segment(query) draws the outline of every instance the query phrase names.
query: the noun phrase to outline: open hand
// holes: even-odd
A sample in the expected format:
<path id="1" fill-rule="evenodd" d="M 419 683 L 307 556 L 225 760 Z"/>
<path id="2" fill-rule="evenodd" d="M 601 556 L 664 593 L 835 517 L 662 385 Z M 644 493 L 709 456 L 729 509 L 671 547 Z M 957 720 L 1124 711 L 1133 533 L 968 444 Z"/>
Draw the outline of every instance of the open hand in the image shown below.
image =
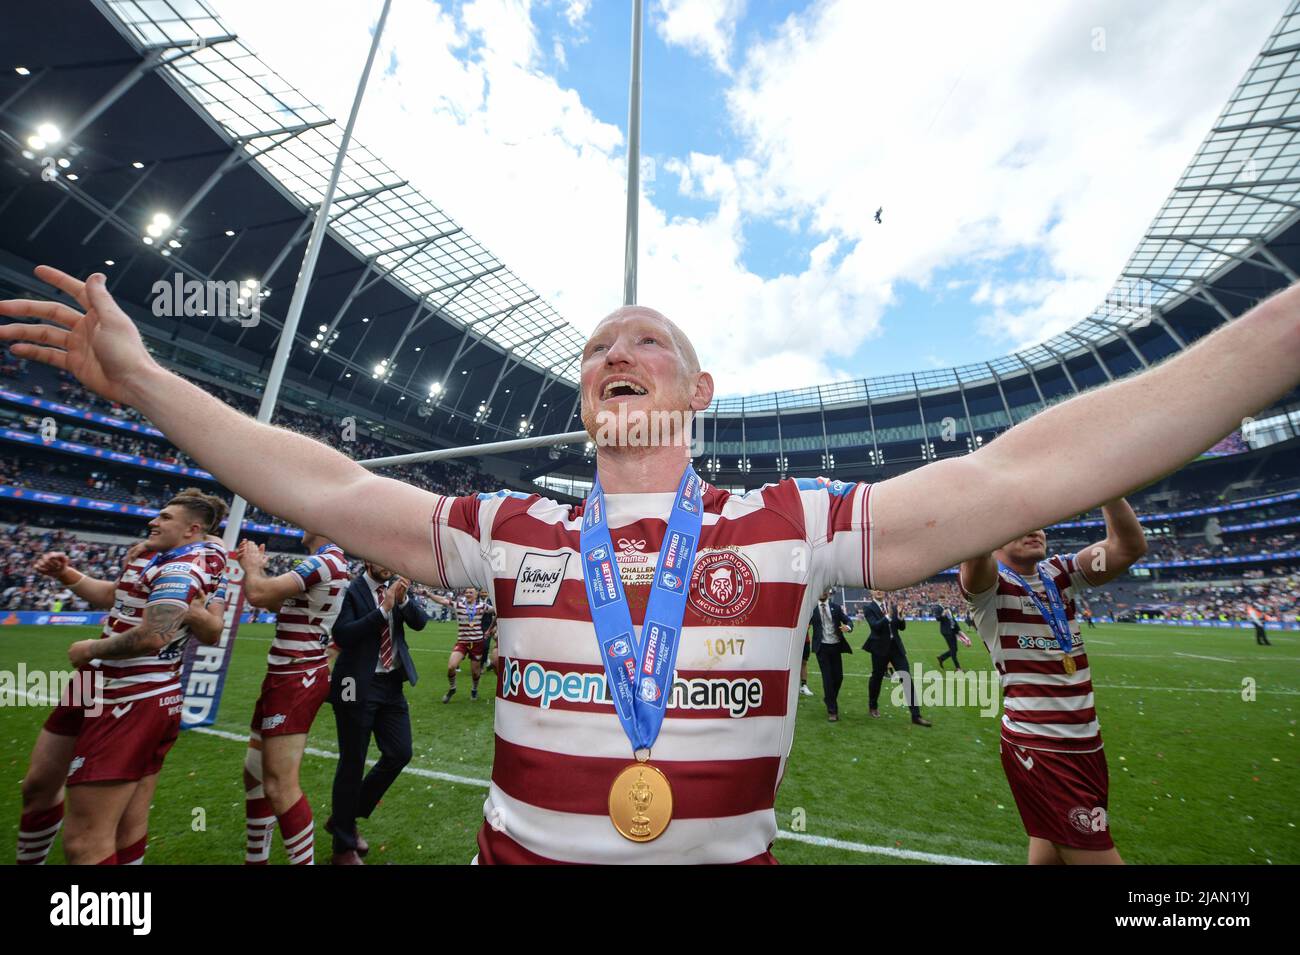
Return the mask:
<path id="1" fill-rule="evenodd" d="M 105 275 L 96 272 L 84 283 L 57 269 L 42 265 L 35 270 L 36 276 L 71 296 L 85 311 L 81 312 L 59 302 L 18 299 L 0 301 L 0 317 L 40 319 L 54 324 L 11 323 L 0 326 L 0 341 L 12 342 L 11 351 L 17 357 L 35 360 L 68 372 L 89 389 L 112 401 L 131 405 L 129 391 L 142 375 L 155 367 L 132 320 L 119 308 L 106 288 Z"/>
<path id="2" fill-rule="evenodd" d="M 266 562 L 265 546 L 246 540 L 240 542 L 236 553 L 237 559 L 243 569 L 247 573 L 254 571 L 260 571 Z"/>

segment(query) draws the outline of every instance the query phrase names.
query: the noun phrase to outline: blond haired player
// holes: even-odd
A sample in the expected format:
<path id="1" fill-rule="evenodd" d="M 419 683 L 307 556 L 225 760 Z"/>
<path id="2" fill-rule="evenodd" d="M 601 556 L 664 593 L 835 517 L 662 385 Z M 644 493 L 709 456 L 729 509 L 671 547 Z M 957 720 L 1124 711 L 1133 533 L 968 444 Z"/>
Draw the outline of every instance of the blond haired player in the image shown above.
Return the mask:
<path id="1" fill-rule="evenodd" d="M 1147 552 L 1145 535 L 1128 502 L 1118 499 L 1103 506 L 1107 537 L 1073 554 L 1048 557 L 1046 533 L 1041 529 L 1019 536 L 988 555 L 962 562 L 958 581 L 999 674 L 1004 696 L 1000 749 L 1003 767 L 1030 840 L 1029 864 L 1120 864 L 1110 833 L 1107 767 L 1095 708 L 1089 659 L 1080 630 L 1076 596 L 1084 589 L 1114 580 Z"/>
<path id="2" fill-rule="evenodd" d="M 496 751 L 479 848 L 481 862 L 769 862 L 777 829 L 773 801 L 793 739 L 796 669 L 811 602 L 827 584 L 893 590 L 1147 484 L 1192 458 L 1300 382 L 1300 287 L 1286 290 L 1153 369 L 1052 406 L 972 454 L 936 462 L 874 485 L 791 479 L 739 496 L 691 480 L 689 441 L 645 442 L 645 421 L 652 415 L 690 416 L 708 408 L 715 388 L 682 331 L 652 308 L 622 307 L 599 323 L 581 353 L 582 417 L 595 441 L 603 501 L 574 508 L 533 495 L 443 496 L 374 474 L 319 442 L 248 418 L 157 364 L 97 273 L 86 283 L 43 266 L 36 271 L 81 306 L 26 300 L 0 302 L 0 315 L 49 321 L 0 327 L 14 354 L 67 370 L 93 391 L 136 408 L 222 483 L 266 511 L 318 530 L 348 550 L 437 588 L 489 587 L 497 600 L 501 683 L 495 711 Z M 622 553 L 596 559 L 612 592 L 623 577 L 634 630 L 646 591 L 660 592 L 659 552 L 668 519 L 685 505 L 703 512 L 694 560 L 670 581 L 688 597 L 680 624 L 662 632 L 676 646 L 675 680 L 655 702 L 667 712 L 654 743 L 635 752 L 605 693 L 611 656 L 640 643 L 634 638 L 598 644 L 581 539 L 584 521 L 645 542 L 642 562 L 625 565 Z M 603 429 L 613 414 L 640 428 L 637 433 Z M 648 826 L 627 816 L 641 804 L 655 815 Z M 646 800 L 651 782 L 666 799 Z"/>

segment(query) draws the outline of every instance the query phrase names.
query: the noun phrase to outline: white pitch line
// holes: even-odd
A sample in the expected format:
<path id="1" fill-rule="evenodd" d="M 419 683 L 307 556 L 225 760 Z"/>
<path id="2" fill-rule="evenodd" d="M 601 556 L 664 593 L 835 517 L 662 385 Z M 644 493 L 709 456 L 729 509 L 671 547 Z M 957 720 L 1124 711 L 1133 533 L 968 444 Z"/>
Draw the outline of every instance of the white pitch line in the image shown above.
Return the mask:
<path id="1" fill-rule="evenodd" d="M 428 778 L 487 789 L 490 781 L 430 770 L 408 765 L 401 772 Z M 246 734 L 239 734 L 210 727 L 193 727 L 190 731 L 246 744 L 248 738 Z M 306 747 L 305 752 L 314 756 L 335 760 L 339 760 L 339 753 L 314 747 Z M 377 760 L 368 760 L 366 765 L 373 765 Z"/>
<path id="2" fill-rule="evenodd" d="M 997 863 L 954 856 L 901 849 L 896 847 L 867 845 L 803 833 L 799 833 L 778 829 L 777 838 L 800 842 L 824 848 L 833 848 L 848 851 L 938 864 L 961 865 L 997 865 Z"/>
<path id="3" fill-rule="evenodd" d="M 1183 657 L 1227 663 L 1231 663 L 1236 662 L 1233 660 L 1211 656 L 1192 654 L 1186 653 L 1179 651 L 1173 651 L 1173 655 Z"/>

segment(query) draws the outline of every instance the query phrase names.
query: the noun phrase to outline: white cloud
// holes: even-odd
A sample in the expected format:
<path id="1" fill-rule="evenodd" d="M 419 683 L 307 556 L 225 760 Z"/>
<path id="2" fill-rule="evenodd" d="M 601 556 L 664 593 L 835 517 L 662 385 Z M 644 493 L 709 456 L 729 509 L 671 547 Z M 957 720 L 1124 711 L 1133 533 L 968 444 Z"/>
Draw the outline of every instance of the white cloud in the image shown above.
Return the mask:
<path id="1" fill-rule="evenodd" d="M 642 198 L 639 299 L 671 314 L 691 335 L 723 394 L 762 391 L 880 372 L 848 364 L 848 358 L 881 332 L 900 284 L 927 284 L 942 269 L 987 270 L 983 331 L 1012 347 L 1072 324 L 1097 304 L 1283 8 L 1283 0 L 1245 0 L 1232 6 L 1104 2 L 1080 11 L 1028 2 L 989 13 L 980 5 L 885 5 L 823 0 L 745 51 L 731 50 L 736 19 L 691 14 L 712 27 L 675 28 L 677 40 L 716 62 L 737 63 L 726 100 L 741 141 L 734 155 L 664 156 L 656 192 Z M 475 0 L 453 11 L 434 2 L 394 4 L 379 63 L 398 66 L 373 77 L 357 136 L 444 208 L 582 331 L 622 301 L 624 138 L 541 66 L 542 49 L 527 0 Z M 219 0 L 222 15 L 271 65 L 337 116 L 346 116 L 375 11 L 347 0 L 298 4 Z M 745 226 L 759 219 L 776 223 L 814 251 L 796 273 L 764 279 L 746 268 Z M 714 204 L 707 216 L 671 217 L 658 204 L 673 187 Z M 954 351 L 916 327 L 918 369 L 929 355 Z M 1023 275 L 995 264 L 1013 254 L 1044 263 Z M 1107 53 L 1092 53 L 1092 28 L 1107 29 Z M 669 1 L 657 26 L 662 33 L 671 13 L 687 6 Z M 974 295 L 968 283 L 946 294 Z M 885 225 L 870 219 L 883 204 Z"/>
<path id="2" fill-rule="evenodd" d="M 845 261 L 864 281 L 926 282 L 935 270 L 1025 253 L 1041 256 L 1050 278 L 1015 284 L 983 329 L 1011 346 L 1039 340 L 1077 321 L 1097 305 L 1285 6 L 1281 0 L 1192 8 L 1173 2 L 1137 6 L 1114 0 L 1079 9 L 1030 1 L 1004 5 L 994 17 L 986 6 L 938 4 L 879 5 L 839 0 L 787 19 L 773 36 L 749 49 L 729 96 L 733 117 L 761 168 L 753 188 L 741 190 L 741 215 L 771 215 L 784 208 L 807 212 L 815 228 L 857 244 Z M 1106 52 L 1093 51 L 1093 28 L 1106 29 Z M 870 213 L 883 204 L 885 226 L 871 223 Z"/>
<path id="3" fill-rule="evenodd" d="M 576 28 L 580 27 L 584 22 L 591 5 L 591 0 L 569 0 L 565 5 L 565 17 L 570 26 Z"/>
<path id="4" fill-rule="evenodd" d="M 744 13 L 745 0 L 658 0 L 653 10 L 653 21 L 657 31 L 666 44 L 680 46 L 695 54 L 706 57 L 719 72 L 726 74 L 731 72 L 730 61 L 737 23 Z"/>

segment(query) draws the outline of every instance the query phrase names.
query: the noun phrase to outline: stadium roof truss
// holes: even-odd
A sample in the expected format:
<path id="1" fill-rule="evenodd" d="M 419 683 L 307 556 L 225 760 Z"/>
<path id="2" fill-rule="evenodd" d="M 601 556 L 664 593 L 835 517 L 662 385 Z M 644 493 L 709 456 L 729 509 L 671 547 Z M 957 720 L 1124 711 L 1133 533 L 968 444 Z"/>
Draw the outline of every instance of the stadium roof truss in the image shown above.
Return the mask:
<path id="1" fill-rule="evenodd" d="M 355 138 L 340 177 L 336 203 L 342 211 L 331 216 L 330 233 L 367 264 L 358 288 L 368 279 L 394 281 L 419 302 L 399 343 L 435 313 L 463 328 L 467 336 L 489 340 L 519 363 L 525 363 L 542 374 L 576 383 L 582 336 L 522 280 L 471 235 Z M 306 210 L 320 206 L 343 132 L 340 125 L 263 62 L 225 26 L 205 0 L 96 0 L 97 5 L 128 35 L 144 58 L 141 68 L 155 69 L 222 132 L 233 152 L 181 212 L 193 208 L 228 170 L 245 163 L 256 163 Z M 355 294 L 340 308 L 329 328 L 333 333 Z M 284 253 L 305 238 L 305 226 Z M 516 346 L 526 346 L 526 358 L 515 354 Z M 173 229 L 184 219 L 178 213 Z"/>

